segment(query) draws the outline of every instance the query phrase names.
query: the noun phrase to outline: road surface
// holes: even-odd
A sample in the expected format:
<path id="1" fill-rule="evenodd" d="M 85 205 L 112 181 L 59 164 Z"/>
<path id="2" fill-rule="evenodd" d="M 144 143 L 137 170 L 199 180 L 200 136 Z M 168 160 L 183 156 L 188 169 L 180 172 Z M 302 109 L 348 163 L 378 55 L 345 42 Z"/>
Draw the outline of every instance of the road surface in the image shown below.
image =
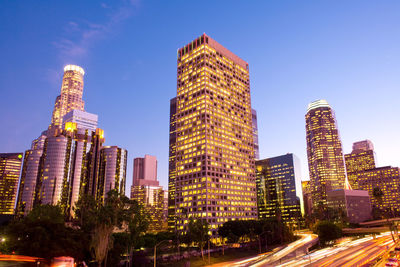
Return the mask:
<path id="1" fill-rule="evenodd" d="M 362 266 L 372 261 L 386 252 L 387 249 L 392 247 L 394 244 L 389 233 L 385 233 L 376 237 L 375 239 L 368 237 L 352 241 L 346 241 L 336 246 L 319 250 L 304 256 L 298 257 L 288 262 L 283 263 L 281 266 L 288 266 L 292 267 L 301 266 L 319 266 L 323 267 L 330 266 L 328 267 L 342 266 L 346 267 L 355 266 Z"/>

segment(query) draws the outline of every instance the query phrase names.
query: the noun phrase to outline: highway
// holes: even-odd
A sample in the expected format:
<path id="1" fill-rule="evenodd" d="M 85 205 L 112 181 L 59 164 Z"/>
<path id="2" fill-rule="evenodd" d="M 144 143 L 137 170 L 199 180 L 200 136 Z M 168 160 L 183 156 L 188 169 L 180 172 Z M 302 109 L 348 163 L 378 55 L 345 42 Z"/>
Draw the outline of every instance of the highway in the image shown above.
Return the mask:
<path id="1" fill-rule="evenodd" d="M 350 240 L 345 241 L 335 246 L 319 250 L 304 256 L 298 257 L 288 262 L 286 262 L 278 266 L 289 266 L 293 267 L 298 266 L 319 266 L 323 267 L 330 266 L 328 267 L 343 266 L 360 266 L 372 261 L 379 256 L 385 253 L 386 250 L 394 246 L 394 244 L 389 233 L 385 233 L 376 237 L 375 239 L 368 237 L 352 241 Z"/>
<path id="2" fill-rule="evenodd" d="M 308 233 L 300 234 L 301 238 L 285 246 L 280 247 L 271 252 L 266 253 L 244 259 L 229 262 L 225 262 L 212 265 L 210 266 L 217 267 L 228 266 L 232 267 L 245 266 L 274 266 L 274 262 L 278 261 L 288 255 L 308 244 L 315 242 L 318 237 L 317 235 Z"/>

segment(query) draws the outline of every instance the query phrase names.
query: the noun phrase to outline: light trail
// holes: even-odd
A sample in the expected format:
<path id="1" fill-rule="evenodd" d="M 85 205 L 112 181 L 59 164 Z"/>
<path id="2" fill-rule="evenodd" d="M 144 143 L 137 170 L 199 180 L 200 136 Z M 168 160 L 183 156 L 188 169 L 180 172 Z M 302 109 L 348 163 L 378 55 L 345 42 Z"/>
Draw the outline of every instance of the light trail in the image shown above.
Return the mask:
<path id="1" fill-rule="evenodd" d="M 324 267 L 337 265 L 340 261 L 340 266 L 354 266 L 354 262 L 364 261 L 364 263 L 370 261 L 371 258 L 376 258 L 383 249 L 383 252 L 388 244 L 392 243 L 388 232 L 377 236 L 375 240 L 373 237 L 367 237 L 351 241 L 351 240 L 346 241 L 333 247 L 326 248 L 294 259 L 277 266 L 310 266 L 310 260 L 313 266 L 315 262 L 319 266 Z"/>

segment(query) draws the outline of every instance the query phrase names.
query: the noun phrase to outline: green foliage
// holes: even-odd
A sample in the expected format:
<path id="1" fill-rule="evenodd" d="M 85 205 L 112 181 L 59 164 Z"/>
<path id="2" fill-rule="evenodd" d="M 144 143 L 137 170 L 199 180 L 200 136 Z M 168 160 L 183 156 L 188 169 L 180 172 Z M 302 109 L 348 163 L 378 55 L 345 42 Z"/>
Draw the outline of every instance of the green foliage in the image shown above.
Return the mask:
<path id="1" fill-rule="evenodd" d="M 92 196 L 83 196 L 77 203 L 75 212 L 77 219 L 86 235 L 89 236 L 89 249 L 93 259 L 101 265 L 109 251 L 109 250 L 113 248 L 113 241 L 112 234 L 115 228 L 121 228 L 125 222 L 125 224 L 129 224 L 133 219 L 135 211 L 135 202 L 130 201 L 126 196 L 119 194 L 115 189 L 108 192 L 104 205 L 98 205 Z"/>
<path id="2" fill-rule="evenodd" d="M 317 234 L 322 245 L 325 245 L 330 242 L 341 237 L 342 237 L 342 231 L 340 227 L 333 223 L 329 221 L 319 221 L 315 226 L 313 230 L 315 234 Z"/>
<path id="3" fill-rule="evenodd" d="M 190 218 L 188 225 L 187 231 L 185 237 L 184 236 L 185 243 L 189 244 L 194 243 L 198 245 L 200 247 L 202 256 L 204 258 L 203 248 L 206 242 L 208 241 L 209 237 L 208 233 L 209 231 L 209 225 L 207 221 L 202 219 L 199 219 L 195 220 L 192 218 Z"/>
<path id="4" fill-rule="evenodd" d="M 276 218 L 271 218 L 266 220 L 238 220 L 225 222 L 222 226 L 219 227 L 218 232 L 219 235 L 227 239 L 228 243 L 236 243 L 242 241 L 243 243 L 246 239 L 252 241 L 258 238 L 262 235 L 267 238 L 269 244 L 277 244 L 293 240 L 293 235 L 285 224 L 281 222 Z"/>
<path id="5" fill-rule="evenodd" d="M 59 206 L 45 205 L 38 205 L 25 217 L 13 221 L 6 227 L 5 232 L 7 247 L 7 253 L 14 251 L 18 254 L 41 257 L 49 259 L 58 256 L 71 256 L 78 259 L 83 259 L 85 251 L 83 245 L 85 241 L 80 230 L 69 228 L 65 226 L 63 213 Z"/>
<path id="6" fill-rule="evenodd" d="M 108 194 L 103 205 L 95 201 L 94 197 L 87 195 L 82 196 L 76 204 L 74 221 L 68 223 L 73 227 L 67 227 L 62 210 L 59 206 L 45 205 L 38 205 L 25 217 L 17 217 L 7 226 L 0 230 L 1 236 L 6 238 L 6 242 L 1 242 L 0 253 L 14 253 L 42 257 L 48 259 L 58 256 L 69 256 L 88 262 L 96 261 L 100 266 L 106 259 L 107 266 L 116 266 L 126 252 L 132 253 L 134 247 L 143 243 L 143 236 L 148 224 L 148 219 L 141 206 L 135 201 L 130 200 L 113 189 Z M 167 232 L 156 235 L 156 240 L 169 237 Z M 117 228 L 121 233 L 114 233 Z"/>

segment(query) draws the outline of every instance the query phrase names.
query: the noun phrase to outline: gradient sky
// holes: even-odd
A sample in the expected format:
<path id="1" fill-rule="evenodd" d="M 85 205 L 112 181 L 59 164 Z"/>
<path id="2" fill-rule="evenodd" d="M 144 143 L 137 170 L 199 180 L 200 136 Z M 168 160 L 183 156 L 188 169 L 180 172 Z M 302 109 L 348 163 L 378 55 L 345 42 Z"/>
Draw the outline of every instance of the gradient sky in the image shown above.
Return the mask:
<path id="1" fill-rule="evenodd" d="M 176 53 L 178 49 L 199 36 L 204 32 L 249 63 L 252 100 L 252 106 L 258 111 L 259 142 L 261 159 L 291 152 L 296 154 L 302 162 L 302 180 L 308 179 L 304 117 L 308 103 L 317 99 L 326 99 L 335 111 L 345 154 L 349 153 L 353 142 L 369 138 L 374 143 L 379 165 L 400 166 L 400 89 L 400 1 L 332 1 L 114 1 L 39 1 L 1 0 L 0 8 L 0 153 L 26 151 L 32 142 L 50 123 L 55 97 L 59 95 L 64 64 L 78 64 L 86 70 L 84 92 L 85 110 L 99 115 L 99 127 L 105 129 L 106 145 L 117 145 L 128 149 L 129 159 L 127 179 L 127 189 L 131 186 L 133 158 L 148 154 L 157 156 L 160 183 L 166 187 L 168 179 L 169 99 L 176 96 Z"/>

